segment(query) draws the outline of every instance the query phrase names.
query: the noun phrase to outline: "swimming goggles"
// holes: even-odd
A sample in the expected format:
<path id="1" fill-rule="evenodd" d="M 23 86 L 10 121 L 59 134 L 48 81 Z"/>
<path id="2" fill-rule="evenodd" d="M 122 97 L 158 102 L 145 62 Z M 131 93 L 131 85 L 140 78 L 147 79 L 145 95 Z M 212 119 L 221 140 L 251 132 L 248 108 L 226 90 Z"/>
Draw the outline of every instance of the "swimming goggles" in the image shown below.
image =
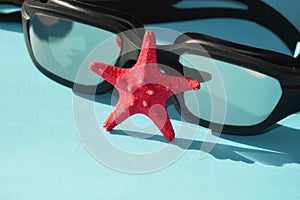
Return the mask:
<path id="1" fill-rule="evenodd" d="M 262 1 L 252 0 L 241 0 L 235 1 L 244 8 L 190 8 L 184 9 L 176 8 L 177 0 L 151 1 L 83 1 L 51 0 L 25 0 L 22 9 L 23 28 L 28 49 L 33 62 L 41 72 L 53 80 L 80 92 L 93 93 L 103 93 L 112 89 L 111 85 L 87 70 L 82 70 L 83 66 L 95 61 L 105 62 L 120 67 L 132 67 L 137 59 L 139 54 L 145 29 L 143 23 L 153 23 L 212 18 L 234 18 L 252 21 L 268 29 L 277 35 L 286 45 L 291 52 L 295 52 L 295 57 L 276 52 L 235 43 L 194 32 L 185 33 L 178 36 L 172 44 L 158 45 L 157 50 L 158 63 L 173 69 L 184 76 L 198 79 L 201 83 L 200 91 L 186 92 L 176 96 L 176 104 L 182 116 L 189 121 L 217 130 L 221 126 L 223 132 L 234 134 L 245 135 L 255 134 L 264 131 L 281 119 L 300 110 L 300 58 L 296 49 L 300 38 L 299 32 L 285 17 Z M 220 104 L 226 107 L 224 116 L 219 117 L 219 108 Z M 84 75 L 84 79 L 78 79 L 79 70 Z"/>

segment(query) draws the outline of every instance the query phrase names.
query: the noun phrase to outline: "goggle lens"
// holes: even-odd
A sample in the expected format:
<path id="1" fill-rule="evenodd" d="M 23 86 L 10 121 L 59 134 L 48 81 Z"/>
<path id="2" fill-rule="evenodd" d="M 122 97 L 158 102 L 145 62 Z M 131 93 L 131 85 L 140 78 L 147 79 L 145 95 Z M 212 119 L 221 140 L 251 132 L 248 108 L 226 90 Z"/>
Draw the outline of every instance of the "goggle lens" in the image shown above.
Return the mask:
<path id="1" fill-rule="evenodd" d="M 201 83 L 201 89 L 197 91 L 188 91 L 184 93 L 184 103 L 188 111 L 197 117 L 208 121 L 227 125 L 240 126 L 249 126 L 256 125 L 264 121 L 273 111 L 279 102 L 283 93 L 279 81 L 276 79 L 261 73 L 237 66 L 230 63 L 203 56 L 191 54 L 185 54 L 180 57 L 181 64 L 184 65 L 183 70 L 185 76 L 198 79 Z M 218 113 L 222 114 L 224 110 L 219 110 L 226 105 L 225 118 L 220 116 L 213 116 L 212 113 Z M 196 109 L 199 105 L 200 109 Z M 194 95 L 197 99 L 193 98 Z M 197 93 L 195 95 L 191 93 Z"/>
<path id="2" fill-rule="evenodd" d="M 35 14 L 31 19 L 29 25 L 29 36 L 34 57 L 39 64 L 41 66 L 48 71 L 60 77 L 74 83 L 79 70 L 83 78 L 77 79 L 76 83 L 89 86 L 93 86 L 103 82 L 103 80 L 90 71 L 87 67 L 80 67 L 85 63 L 89 64 L 89 58 L 93 61 L 100 61 L 114 65 L 116 62 L 116 58 L 118 58 L 121 50 L 115 40 L 117 35 L 106 30 L 83 24 L 76 22 L 45 15 Z M 104 42 L 104 40 L 109 48 L 96 49 L 98 45 Z M 95 56 L 95 48 L 99 54 Z M 94 54 L 90 56 L 90 52 L 94 52 Z"/>

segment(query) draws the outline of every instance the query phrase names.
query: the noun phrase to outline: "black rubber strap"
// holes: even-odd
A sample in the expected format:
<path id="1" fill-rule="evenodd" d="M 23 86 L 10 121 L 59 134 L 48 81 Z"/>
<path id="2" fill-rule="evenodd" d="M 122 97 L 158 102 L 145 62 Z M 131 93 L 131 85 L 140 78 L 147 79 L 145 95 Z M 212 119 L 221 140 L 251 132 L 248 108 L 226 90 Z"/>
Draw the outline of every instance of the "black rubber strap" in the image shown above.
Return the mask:
<path id="1" fill-rule="evenodd" d="M 248 19 L 252 19 L 263 26 L 264 26 L 272 31 L 277 35 L 286 43 L 290 50 L 294 53 L 297 44 L 300 40 L 300 34 L 296 27 L 282 15 L 271 7 L 263 2 L 249 1 L 249 7 L 248 9 L 249 15 Z"/>
<path id="2" fill-rule="evenodd" d="M 25 0 L 0 0 L 0 4 L 11 4 L 21 6 L 24 1 Z"/>
<path id="3" fill-rule="evenodd" d="M 181 0 L 151 0 L 147 1 L 139 0 L 80 0 L 83 1 L 93 3 L 105 7 L 121 10 L 133 15 L 144 23 L 161 23 L 166 22 L 188 20 L 210 18 L 238 18 L 253 21 L 269 29 L 281 38 L 292 52 L 295 50 L 297 42 L 300 41 L 300 34 L 293 24 L 289 21 L 281 14 L 273 8 L 262 1 L 258 0 L 234 0 L 249 6 L 246 10 L 234 8 L 189 8 L 185 9 L 177 8 L 173 5 Z"/>
<path id="4" fill-rule="evenodd" d="M 0 23 L 1 21 L 4 22 L 21 22 L 21 12 L 19 11 L 15 11 L 17 12 L 7 13 L 0 13 Z M 25 1 L 23 0 L 0 0 L 0 4 L 10 4 L 18 6 L 20 6 L 21 9 L 22 3 Z"/>
<path id="5" fill-rule="evenodd" d="M 7 14 L 0 14 L 0 21 L 5 22 L 21 22 L 21 12 L 19 11 L 17 12 L 15 12 Z"/>

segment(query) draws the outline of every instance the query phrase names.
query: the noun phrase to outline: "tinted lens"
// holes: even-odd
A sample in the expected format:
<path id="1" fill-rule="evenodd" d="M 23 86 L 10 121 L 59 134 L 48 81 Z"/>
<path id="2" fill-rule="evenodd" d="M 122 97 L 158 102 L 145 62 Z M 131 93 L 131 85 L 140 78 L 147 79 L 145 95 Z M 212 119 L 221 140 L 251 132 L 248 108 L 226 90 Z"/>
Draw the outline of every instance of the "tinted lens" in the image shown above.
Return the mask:
<path id="1" fill-rule="evenodd" d="M 60 77 L 69 81 L 74 82 L 85 85 L 94 85 L 102 82 L 103 80 L 89 70 L 88 65 L 91 64 L 87 62 L 86 58 L 90 53 L 94 49 L 101 43 L 105 41 L 109 38 L 115 38 L 109 43 L 110 48 L 102 49 L 102 51 L 97 50 L 98 56 L 93 56 L 91 62 L 98 61 L 113 64 L 115 64 L 115 59 L 120 55 L 120 49 L 116 42 L 116 36 L 115 34 L 102 29 L 91 26 L 54 17 L 36 14 L 31 18 L 29 26 L 29 34 L 32 50 L 36 61 L 44 68 L 50 72 Z M 79 69 L 82 78 L 76 79 Z"/>
<path id="2" fill-rule="evenodd" d="M 223 123 L 227 125 L 242 126 L 249 126 L 258 124 L 262 122 L 272 113 L 279 101 L 282 95 L 282 90 L 278 80 L 260 73 L 250 70 L 228 63 L 197 55 L 185 54 L 180 57 L 180 61 L 184 66 L 184 72 L 185 76 L 199 79 L 201 83 L 201 89 L 194 95 L 189 91 L 184 93 L 184 102 L 188 110 L 194 115 L 202 119 L 218 123 Z M 215 110 L 224 102 L 226 105 L 225 122 L 220 121 L 216 118 L 212 118 L 212 112 L 219 112 Z M 225 95 L 220 94 L 217 85 L 223 85 L 225 90 Z M 198 105 L 201 109 L 195 109 Z M 215 78 L 221 76 L 221 79 Z M 211 67 L 213 63 L 215 67 Z M 207 78 L 202 78 L 206 76 Z M 222 81 L 222 83 L 217 82 Z"/>

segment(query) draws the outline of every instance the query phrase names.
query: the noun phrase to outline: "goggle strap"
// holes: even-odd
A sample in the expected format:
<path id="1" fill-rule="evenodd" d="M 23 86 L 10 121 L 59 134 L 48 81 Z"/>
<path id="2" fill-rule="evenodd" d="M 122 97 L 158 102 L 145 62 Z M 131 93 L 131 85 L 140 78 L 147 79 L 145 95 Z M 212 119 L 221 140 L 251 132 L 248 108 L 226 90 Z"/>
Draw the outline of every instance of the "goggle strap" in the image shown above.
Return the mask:
<path id="1" fill-rule="evenodd" d="M 300 60 L 300 41 L 298 42 L 297 42 L 295 50 L 294 55 L 295 58 Z"/>
<path id="2" fill-rule="evenodd" d="M 6 14 L 0 14 L 0 21 L 5 22 L 21 22 L 21 12 L 19 11 L 15 12 Z"/>
<path id="3" fill-rule="evenodd" d="M 177 21 L 213 18 L 223 18 L 221 17 L 229 18 L 246 19 L 250 21 L 253 21 L 269 29 L 282 39 L 292 53 L 296 46 L 297 41 L 300 41 L 300 34 L 296 27 L 284 16 L 272 7 L 260 0 L 233 0 L 249 6 L 247 10 L 232 8 L 221 8 L 215 7 L 201 8 L 184 8 L 186 9 L 177 8 L 173 6 L 181 0 L 165 0 L 161 1 L 157 0 L 150 1 L 132 0 L 131 4 L 136 6 L 129 6 L 127 1 L 98 1 L 98 4 L 102 6 L 121 10 L 134 15 L 144 23 L 159 23 Z M 86 2 L 92 2 L 94 5 L 97 1 L 93 0 L 80 0 Z M 153 17 L 153 11 L 160 14 L 157 18 Z"/>
<path id="4" fill-rule="evenodd" d="M 19 11 L 15 11 L 17 12 L 5 13 L 0 13 L 0 21 L 5 22 L 21 22 L 21 12 Z M 17 6 L 21 7 L 24 0 L 0 0 L 0 4 L 8 4 Z"/>

